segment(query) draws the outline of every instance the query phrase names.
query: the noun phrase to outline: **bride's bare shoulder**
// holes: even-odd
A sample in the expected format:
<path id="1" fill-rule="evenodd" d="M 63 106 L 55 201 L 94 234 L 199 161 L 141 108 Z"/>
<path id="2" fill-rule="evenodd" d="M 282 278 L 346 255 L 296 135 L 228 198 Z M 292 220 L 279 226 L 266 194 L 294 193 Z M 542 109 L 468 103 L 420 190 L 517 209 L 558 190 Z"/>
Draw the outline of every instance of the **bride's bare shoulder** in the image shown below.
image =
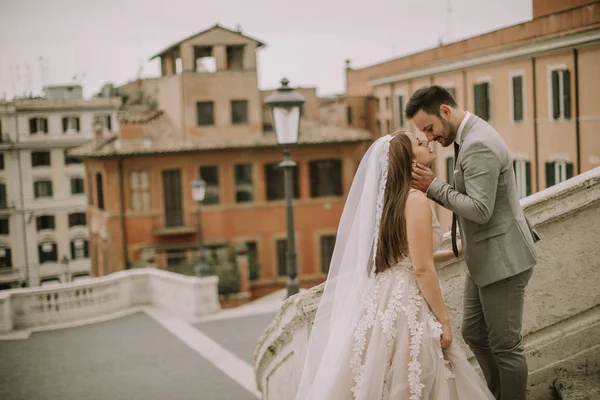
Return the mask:
<path id="1" fill-rule="evenodd" d="M 431 212 L 428 198 L 424 193 L 418 190 L 412 189 L 407 196 L 405 212 L 408 214 L 413 213 L 423 213 L 426 215 Z"/>

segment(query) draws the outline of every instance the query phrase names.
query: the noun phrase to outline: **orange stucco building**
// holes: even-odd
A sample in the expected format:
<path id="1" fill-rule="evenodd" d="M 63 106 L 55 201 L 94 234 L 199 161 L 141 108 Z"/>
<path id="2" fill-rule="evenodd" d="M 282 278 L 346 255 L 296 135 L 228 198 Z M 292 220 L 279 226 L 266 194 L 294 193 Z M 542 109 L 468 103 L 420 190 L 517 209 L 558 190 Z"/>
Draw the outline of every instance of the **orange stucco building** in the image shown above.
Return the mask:
<path id="1" fill-rule="evenodd" d="M 418 53 L 359 69 L 346 68 L 347 96 L 373 96 L 377 105 L 375 112 L 376 125 L 375 136 L 399 129 L 416 130 L 415 126 L 404 118 L 404 108 L 411 94 L 419 87 L 434 84 L 442 85 L 453 92 L 459 106 L 484 118 L 503 136 L 513 153 L 515 171 L 521 196 L 526 196 L 600 165 L 600 20 L 600 2 L 580 0 L 559 1 L 533 0 L 533 20 Z M 451 177 L 453 150 L 433 144 L 438 158 L 432 167 L 441 179 L 447 180 Z M 451 213 L 436 205 L 444 229 L 450 229 Z"/>
<path id="2" fill-rule="evenodd" d="M 287 280 L 285 261 L 286 220 L 282 171 L 275 167 L 283 158 L 262 103 L 269 92 L 261 93 L 257 86 L 255 51 L 264 44 L 238 32 L 216 26 L 169 47 L 161 53 L 162 76 L 153 82 L 152 95 L 158 99 L 158 111 L 134 107 L 120 114 L 120 133 L 111 135 L 98 132 L 93 142 L 74 151 L 85 162 L 92 274 L 97 277 L 152 260 L 161 268 L 173 268 L 196 260 L 198 245 L 197 205 L 192 198 L 191 182 L 199 173 L 208 185 L 201 215 L 203 238 L 209 253 L 245 244 L 258 262 L 258 268 L 251 272 L 251 289 L 255 297 L 285 286 Z M 323 125 L 317 122 L 319 106 L 314 88 L 298 89 L 307 98 L 301 123 L 299 143 L 292 156 L 296 163 L 294 212 L 299 278 L 303 286 L 311 286 L 325 279 L 345 198 L 359 162 L 373 136 L 365 130 Z"/>

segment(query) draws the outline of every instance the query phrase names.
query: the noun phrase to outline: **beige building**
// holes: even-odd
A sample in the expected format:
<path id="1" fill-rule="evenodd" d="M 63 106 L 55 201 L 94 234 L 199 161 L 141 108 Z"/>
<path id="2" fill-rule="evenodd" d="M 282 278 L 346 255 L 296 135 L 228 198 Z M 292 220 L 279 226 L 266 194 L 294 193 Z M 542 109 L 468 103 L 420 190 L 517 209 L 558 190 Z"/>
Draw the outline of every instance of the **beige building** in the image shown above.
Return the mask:
<path id="1" fill-rule="evenodd" d="M 405 120 L 404 108 L 411 94 L 421 86 L 436 84 L 447 87 L 454 95 L 459 105 L 485 119 L 497 129 L 513 152 L 515 171 L 520 194 L 524 197 L 600 165 L 600 34 L 600 2 L 574 1 L 553 2 L 533 0 L 534 18 L 530 21 L 405 57 L 360 69 L 346 69 L 347 96 L 374 96 L 376 100 L 376 136 L 399 129 L 416 130 L 413 124 Z M 438 159 L 432 167 L 440 178 L 450 181 L 453 162 L 452 149 L 434 145 Z M 450 212 L 439 210 L 444 229 L 450 229 Z"/>
<path id="2" fill-rule="evenodd" d="M 118 132 L 119 128 L 116 113 L 120 103 L 119 99 L 101 99 L 83 100 L 81 85 L 44 87 L 44 98 L 29 98 L 0 103 L 0 289 L 22 285 L 37 286 L 46 281 L 68 281 L 80 275 L 89 275 L 90 265 L 88 254 L 88 232 L 86 220 L 86 196 L 84 188 L 84 169 L 81 161 L 67 155 L 67 150 L 85 143 L 91 139 L 92 125 L 95 118 L 101 119 L 107 130 Z"/>

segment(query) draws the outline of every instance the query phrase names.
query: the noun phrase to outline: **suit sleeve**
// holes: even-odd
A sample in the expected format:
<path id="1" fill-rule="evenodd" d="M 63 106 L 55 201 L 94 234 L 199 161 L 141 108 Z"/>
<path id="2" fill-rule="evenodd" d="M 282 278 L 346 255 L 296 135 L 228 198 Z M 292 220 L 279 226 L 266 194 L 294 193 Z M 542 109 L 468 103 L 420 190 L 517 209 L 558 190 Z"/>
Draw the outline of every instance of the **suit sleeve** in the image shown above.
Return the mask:
<path id="1" fill-rule="evenodd" d="M 499 159 L 485 142 L 475 142 L 465 149 L 462 165 L 464 173 L 463 177 L 466 189 L 466 194 L 461 193 L 446 183 L 438 179 L 434 180 L 427 191 L 427 196 L 460 216 L 479 224 L 484 224 L 490 220 L 494 210 L 496 194 L 501 168 Z"/>

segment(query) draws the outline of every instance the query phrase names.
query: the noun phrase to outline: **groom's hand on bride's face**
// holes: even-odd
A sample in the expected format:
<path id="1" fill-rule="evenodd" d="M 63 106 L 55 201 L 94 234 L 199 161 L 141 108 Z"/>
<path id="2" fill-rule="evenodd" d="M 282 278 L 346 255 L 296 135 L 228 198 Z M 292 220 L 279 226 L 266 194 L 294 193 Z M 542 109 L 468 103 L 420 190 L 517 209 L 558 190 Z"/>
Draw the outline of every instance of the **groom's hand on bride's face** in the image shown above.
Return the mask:
<path id="1" fill-rule="evenodd" d="M 435 177 L 432 171 L 427 167 L 419 163 L 413 162 L 412 169 L 412 187 L 421 191 L 425 193 L 431 184 Z"/>

